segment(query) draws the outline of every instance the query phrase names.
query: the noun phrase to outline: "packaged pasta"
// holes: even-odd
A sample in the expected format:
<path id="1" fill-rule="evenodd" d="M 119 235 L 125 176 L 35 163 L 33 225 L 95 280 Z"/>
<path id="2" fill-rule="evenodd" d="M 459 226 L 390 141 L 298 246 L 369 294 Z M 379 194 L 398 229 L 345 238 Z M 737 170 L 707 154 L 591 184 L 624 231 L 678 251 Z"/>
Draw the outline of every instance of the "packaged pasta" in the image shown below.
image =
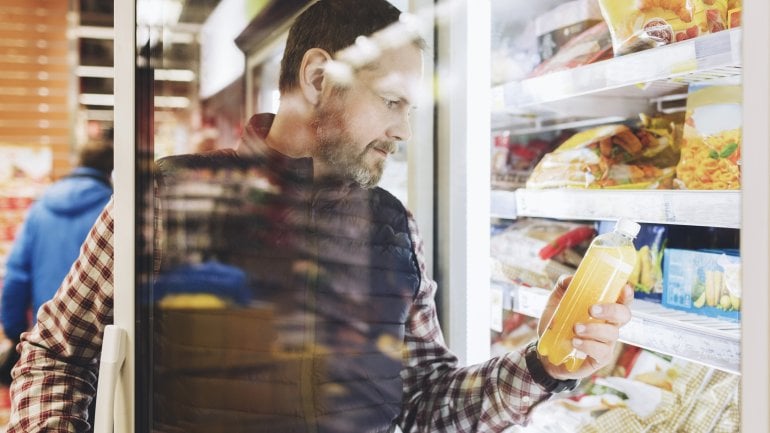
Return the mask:
<path id="1" fill-rule="evenodd" d="M 675 186 L 680 189 L 733 190 L 741 188 L 741 141 L 742 111 L 741 107 L 742 91 L 738 77 L 698 84 L 691 84 L 688 93 L 686 115 L 681 146 L 681 155 L 676 170 Z"/>
<path id="2" fill-rule="evenodd" d="M 610 28 L 615 56 L 643 50 L 689 39 L 705 34 L 717 32 L 726 28 L 727 0 L 599 0 L 602 13 Z"/>

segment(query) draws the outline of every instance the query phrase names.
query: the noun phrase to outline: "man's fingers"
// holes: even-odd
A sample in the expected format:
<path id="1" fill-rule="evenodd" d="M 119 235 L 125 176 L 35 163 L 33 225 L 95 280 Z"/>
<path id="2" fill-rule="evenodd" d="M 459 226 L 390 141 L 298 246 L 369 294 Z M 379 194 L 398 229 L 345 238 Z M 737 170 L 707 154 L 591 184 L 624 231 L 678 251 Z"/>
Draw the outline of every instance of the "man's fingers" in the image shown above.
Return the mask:
<path id="1" fill-rule="evenodd" d="M 631 311 L 625 304 L 601 304 L 593 305 L 590 310 L 590 315 L 594 318 L 600 320 L 619 326 L 625 325 L 627 323 L 631 320 Z"/>
<path id="2" fill-rule="evenodd" d="M 582 324 L 575 324 L 574 330 L 576 337 L 585 340 L 593 340 L 602 343 L 614 343 L 619 337 L 619 327 L 608 323 L 590 323 Z"/>
<path id="3" fill-rule="evenodd" d="M 614 345 L 593 340 L 584 340 L 577 337 L 573 339 L 573 347 L 582 352 L 591 359 L 595 360 L 595 365 L 603 366 L 607 364 L 612 360 Z"/>
<path id="4" fill-rule="evenodd" d="M 621 292 L 621 294 L 617 302 L 625 305 L 629 307 L 634 298 L 634 291 L 632 287 L 628 284 L 626 284 Z"/>
<path id="5" fill-rule="evenodd" d="M 560 292 L 566 292 L 567 288 L 573 277 L 571 274 L 564 274 L 559 277 L 559 278 L 556 285 L 556 290 Z"/>

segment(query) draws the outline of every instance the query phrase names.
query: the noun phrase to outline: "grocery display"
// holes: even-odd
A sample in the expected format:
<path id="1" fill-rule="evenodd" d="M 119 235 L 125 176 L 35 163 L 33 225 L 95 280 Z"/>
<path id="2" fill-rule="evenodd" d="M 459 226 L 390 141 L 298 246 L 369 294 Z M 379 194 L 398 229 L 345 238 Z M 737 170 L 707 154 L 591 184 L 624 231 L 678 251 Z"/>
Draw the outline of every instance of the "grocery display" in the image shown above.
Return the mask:
<path id="1" fill-rule="evenodd" d="M 559 54 L 539 64 L 524 78 L 492 84 L 492 136 L 505 134 L 510 141 L 539 134 L 569 133 L 565 140 L 538 160 L 524 185 L 509 187 L 493 183 L 491 214 L 495 219 L 543 219 L 550 222 L 596 223 L 597 234 L 608 232 L 609 221 L 627 217 L 643 224 L 634 246 L 633 266 L 628 279 L 635 290 L 632 321 L 621 329 L 621 339 L 628 347 L 648 350 L 698 374 L 688 392 L 709 389 L 708 396 L 668 395 L 668 404 L 655 405 L 655 398 L 646 398 L 646 412 L 634 412 L 633 399 L 602 396 L 556 398 L 536 410 L 531 428 L 513 428 L 517 432 L 564 431 L 710 431 L 717 425 L 725 431 L 738 431 L 739 391 L 734 390 L 741 373 L 741 319 L 740 248 L 742 168 L 742 29 L 738 27 L 742 4 L 718 0 L 648 1 L 598 1 L 612 37 L 614 55 L 587 63 L 578 62 L 553 69 L 545 69 Z M 493 289 L 503 292 L 506 309 L 533 317 L 539 317 L 551 287 L 497 280 L 492 282 Z M 685 417 L 699 410 L 698 421 Z M 574 424 L 559 425 L 557 420 L 573 420 Z M 493 17 L 492 26 L 498 25 L 504 19 Z M 733 386 L 729 393 L 715 390 Z"/>

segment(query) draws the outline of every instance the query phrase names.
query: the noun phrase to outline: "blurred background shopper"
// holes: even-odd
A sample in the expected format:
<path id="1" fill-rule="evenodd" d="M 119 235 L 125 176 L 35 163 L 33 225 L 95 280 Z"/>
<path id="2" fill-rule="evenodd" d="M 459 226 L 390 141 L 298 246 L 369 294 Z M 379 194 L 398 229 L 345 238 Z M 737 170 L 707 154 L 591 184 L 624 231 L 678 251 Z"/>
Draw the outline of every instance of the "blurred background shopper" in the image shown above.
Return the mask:
<path id="1" fill-rule="evenodd" d="M 30 309 L 33 317 L 42 304 L 51 299 L 79 254 L 80 248 L 92 226 L 112 195 L 113 148 L 111 137 L 102 140 L 89 142 L 80 149 L 76 168 L 68 175 L 51 185 L 29 210 L 24 223 L 18 234 L 6 264 L 7 270 L 4 280 L 0 305 L 0 314 L 5 335 L 11 340 L 17 343 L 21 333 L 30 328 Z M 14 347 L 3 358 L 3 367 L 0 371 L 0 379 L 10 383 L 10 368 L 17 357 Z"/>

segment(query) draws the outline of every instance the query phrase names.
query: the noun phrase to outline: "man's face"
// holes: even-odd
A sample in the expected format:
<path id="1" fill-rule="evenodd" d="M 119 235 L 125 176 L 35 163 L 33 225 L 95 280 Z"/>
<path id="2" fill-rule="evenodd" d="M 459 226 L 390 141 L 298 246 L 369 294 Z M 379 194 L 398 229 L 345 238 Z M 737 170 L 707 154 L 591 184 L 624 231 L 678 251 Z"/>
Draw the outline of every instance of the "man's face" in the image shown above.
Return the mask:
<path id="1" fill-rule="evenodd" d="M 315 157 L 325 164 L 327 170 L 332 176 L 353 181 L 366 188 L 374 187 L 379 182 L 388 156 L 398 150 L 398 142 L 408 140 L 411 135 L 409 116 L 416 98 L 422 75 L 422 52 L 417 46 L 409 45 L 398 49 L 386 50 L 376 63 L 359 71 L 348 86 L 327 86 L 316 109 L 316 126 L 318 145 Z"/>

